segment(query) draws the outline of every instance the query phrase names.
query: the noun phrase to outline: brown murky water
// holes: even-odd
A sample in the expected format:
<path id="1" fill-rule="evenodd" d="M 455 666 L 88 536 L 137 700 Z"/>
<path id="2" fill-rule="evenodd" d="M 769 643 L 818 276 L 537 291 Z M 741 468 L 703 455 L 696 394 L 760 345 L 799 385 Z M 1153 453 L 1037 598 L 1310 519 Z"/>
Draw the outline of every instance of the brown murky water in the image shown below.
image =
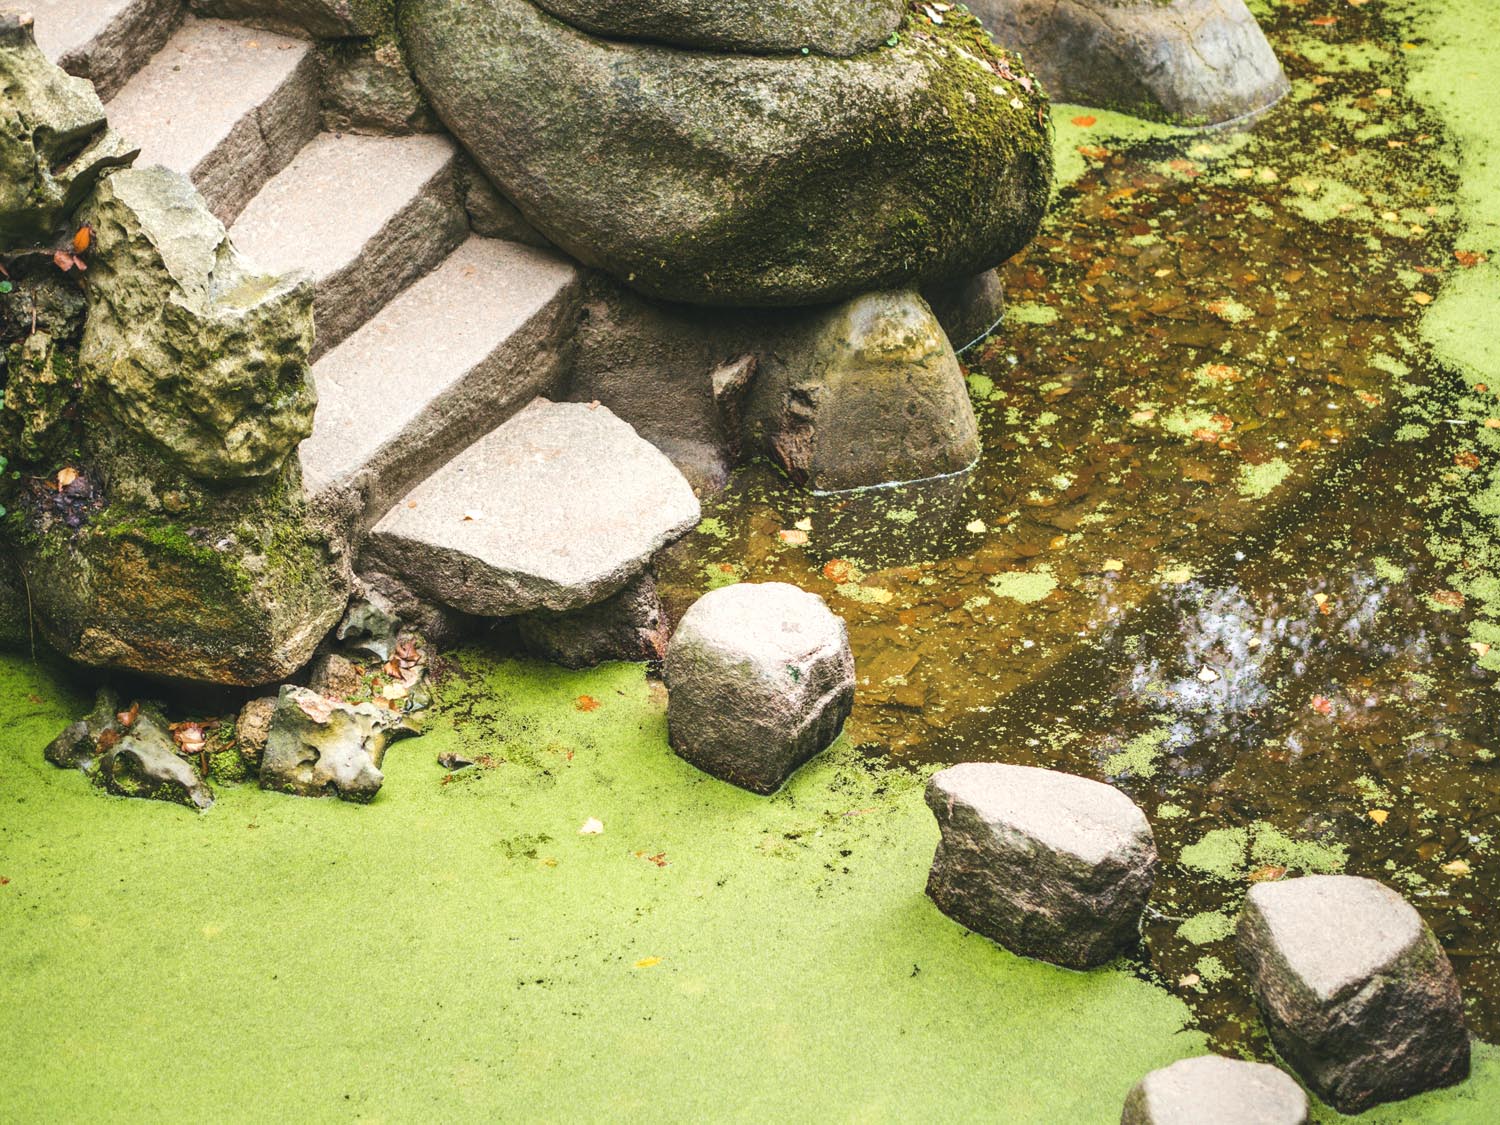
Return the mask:
<path id="1" fill-rule="evenodd" d="M 1461 500 L 1464 482 L 1491 469 L 1453 409 L 1459 397 L 1492 396 L 1431 367 L 1416 341 L 1416 320 L 1451 256 L 1452 155 L 1437 128 L 1401 98 L 1399 63 L 1343 69 L 1302 53 L 1290 26 L 1272 29 L 1298 93 L 1250 130 L 1120 148 L 1088 145 L 1089 174 L 1062 195 L 1039 241 L 1005 271 L 1012 312 L 1002 332 L 966 356 L 986 450 L 972 477 L 901 489 L 809 498 L 762 465 L 740 473 L 662 570 L 670 607 L 678 612 L 706 587 L 741 580 L 788 580 L 821 593 L 849 621 L 861 683 L 849 734 L 871 754 L 910 764 L 990 759 L 1058 767 L 1118 783 L 1151 815 L 1163 861 L 1138 967 L 1189 999 L 1201 1023 L 1222 1046 L 1256 1046 L 1257 1026 L 1234 962 L 1231 921 L 1250 882 L 1314 871 L 1346 871 L 1384 879 L 1411 897 L 1441 938 L 1463 980 L 1475 1033 L 1500 1035 L 1500 883 L 1494 858 L 1500 811 L 1495 675 L 1482 669 L 1468 626 L 1481 607 L 1448 586 L 1481 535 Z M 1400 41 L 1399 31 L 1364 13 L 1340 33 L 1348 43 Z"/>

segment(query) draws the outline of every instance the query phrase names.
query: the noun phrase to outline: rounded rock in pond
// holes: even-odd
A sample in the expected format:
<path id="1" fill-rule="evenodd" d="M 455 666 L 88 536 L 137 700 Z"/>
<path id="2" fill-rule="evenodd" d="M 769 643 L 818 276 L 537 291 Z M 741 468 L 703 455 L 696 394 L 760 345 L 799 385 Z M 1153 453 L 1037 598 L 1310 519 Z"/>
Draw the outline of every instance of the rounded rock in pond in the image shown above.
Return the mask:
<path id="1" fill-rule="evenodd" d="M 1238 950 L 1272 1040 L 1281 1055 L 1322 1099 L 1346 1115 L 1460 1081 L 1470 1073 L 1470 1043 L 1464 1027 L 1461 994 L 1450 962 L 1418 912 L 1396 892 L 1373 879 L 1320 875 L 1252 886 L 1238 924 Z"/>
<path id="2" fill-rule="evenodd" d="M 774 793 L 801 764 L 833 743 L 851 711 L 854 692 L 854 664 L 845 623 L 817 596 L 785 583 L 739 583 L 704 594 L 684 615 L 668 648 L 664 674 L 669 691 L 668 723 L 671 746 L 680 756 L 707 773 L 759 794 Z"/>
<path id="3" fill-rule="evenodd" d="M 1147 1074 L 1128 1094 L 1121 1118 L 1121 1125 L 1306 1125 L 1308 1118 L 1308 1098 L 1300 1086 L 1284 1072 L 1270 1065 L 1209 1055 L 1181 1060 Z"/>
<path id="4" fill-rule="evenodd" d="M 929 782 L 925 796 L 942 832 L 927 884 L 927 893 L 946 915 L 1016 953 L 1081 970 L 1101 965 L 1138 940 L 1141 915 L 1153 884 L 1157 855 L 1151 829 L 1142 811 L 1124 794 L 1110 786 L 1070 774 L 1031 767 L 988 763 L 966 763 L 937 772 Z"/>
<path id="5" fill-rule="evenodd" d="M 407 0 L 399 12 L 403 38 L 419 83 L 450 130 L 531 224 L 561 249 L 650 296 L 700 305 L 777 307 L 827 303 L 874 290 L 902 288 L 977 274 L 1009 258 L 1032 239 L 1048 202 L 1052 173 L 1046 96 L 1016 58 L 997 49 L 974 18 L 955 9 L 938 25 L 909 10 L 893 44 L 846 58 L 691 51 L 651 43 L 595 38 L 543 13 L 527 0 Z"/>

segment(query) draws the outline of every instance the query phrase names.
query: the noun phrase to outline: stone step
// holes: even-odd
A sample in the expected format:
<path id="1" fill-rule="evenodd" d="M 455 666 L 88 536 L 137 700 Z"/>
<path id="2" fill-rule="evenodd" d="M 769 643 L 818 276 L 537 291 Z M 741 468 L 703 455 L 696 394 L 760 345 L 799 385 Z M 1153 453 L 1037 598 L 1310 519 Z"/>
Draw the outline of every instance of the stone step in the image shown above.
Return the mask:
<path id="1" fill-rule="evenodd" d="M 181 0 L 27 0 L 18 6 L 34 15 L 36 40 L 43 52 L 70 74 L 92 80 L 101 99 L 108 101 L 124 86 L 128 79 L 165 45 L 184 17 Z"/>
<path id="2" fill-rule="evenodd" d="M 604 406 L 537 399 L 501 426 L 478 440 L 417 486 L 379 520 L 365 544 L 361 564 L 406 581 L 417 593 L 466 613 L 484 616 L 509 616 L 540 609 L 562 612 L 592 605 L 616 593 L 641 573 L 660 549 L 698 524 L 700 505 L 687 481 L 665 456 Z"/>
<path id="3" fill-rule="evenodd" d="M 137 166 L 159 164 L 189 175 L 215 215 L 228 226 L 264 183 L 289 163 L 318 130 L 318 77 L 311 43 L 222 21 L 190 19 L 106 105 L 111 125 L 142 151 Z"/>
<path id="4" fill-rule="evenodd" d="M 422 478 L 541 394 L 553 393 L 560 376 L 559 351 L 577 308 L 579 269 L 555 254 L 513 243 L 473 236 L 313 366 L 320 400 L 313 434 L 300 448 L 306 489 L 315 496 L 341 490 L 357 493 L 356 503 L 373 521 Z"/>
<path id="5" fill-rule="evenodd" d="M 313 351 L 314 360 L 331 350 L 415 280 L 438 265 L 469 233 L 456 181 L 457 151 L 450 139 L 434 135 L 395 137 L 324 134 L 315 137 L 245 208 L 230 232 L 236 247 L 262 269 L 275 274 L 300 270 L 311 274 L 317 286 L 315 313 L 318 338 Z"/>

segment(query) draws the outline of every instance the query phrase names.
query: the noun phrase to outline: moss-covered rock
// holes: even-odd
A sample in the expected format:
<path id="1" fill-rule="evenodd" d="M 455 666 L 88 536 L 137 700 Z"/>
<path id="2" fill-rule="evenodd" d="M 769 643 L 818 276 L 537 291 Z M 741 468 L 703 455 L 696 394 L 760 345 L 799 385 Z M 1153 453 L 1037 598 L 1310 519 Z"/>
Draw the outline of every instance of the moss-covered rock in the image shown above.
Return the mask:
<path id="1" fill-rule="evenodd" d="M 3 396 L 0 400 L 0 448 L 22 460 L 38 460 L 47 453 L 73 405 L 77 389 L 74 358 L 71 352 L 55 345 L 49 333 L 37 332 L 7 349 L 4 358 Z"/>
<path id="2" fill-rule="evenodd" d="M 85 382 L 110 424 L 148 440 L 179 470 L 204 480 L 223 482 L 274 476 L 311 429 L 316 396 L 307 361 L 313 338 L 311 285 L 304 281 L 256 275 L 246 269 L 217 220 L 184 177 L 159 167 L 116 173 L 100 186 L 86 213 L 96 233 L 88 279 L 90 310 L 79 356 Z"/>
<path id="3" fill-rule="evenodd" d="M 14 561 L 4 544 L 0 542 L 0 648 L 25 646 L 30 635 L 29 615 L 25 590 Z"/>
<path id="4" fill-rule="evenodd" d="M 911 11 L 890 46 L 847 58 L 718 54 L 594 38 L 546 15 L 526 0 L 410 0 L 400 7 L 401 30 L 416 76 L 439 113 L 492 179 L 554 244 L 653 296 L 699 304 L 770 306 L 807 304 L 978 273 L 1011 256 L 1030 239 L 1047 203 L 1051 172 L 1045 97 L 1017 60 L 996 49 L 976 21 L 956 9 L 939 25 Z"/>

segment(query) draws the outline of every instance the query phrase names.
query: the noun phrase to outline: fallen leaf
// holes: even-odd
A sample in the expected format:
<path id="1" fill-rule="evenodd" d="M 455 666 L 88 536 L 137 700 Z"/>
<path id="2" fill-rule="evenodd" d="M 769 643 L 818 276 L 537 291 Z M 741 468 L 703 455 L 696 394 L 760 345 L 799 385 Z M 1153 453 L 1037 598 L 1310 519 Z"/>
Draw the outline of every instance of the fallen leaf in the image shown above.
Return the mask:
<path id="1" fill-rule="evenodd" d="M 582 712 L 588 713 L 597 710 L 601 705 L 600 701 L 589 695 L 580 695 L 575 702 L 575 708 Z"/>
<path id="2" fill-rule="evenodd" d="M 592 817 L 587 819 L 577 832 L 581 835 L 599 835 L 604 833 L 604 826 L 601 820 Z"/>
<path id="3" fill-rule="evenodd" d="M 94 232 L 90 225 L 85 224 L 77 230 L 72 240 L 72 245 L 74 252 L 80 254 L 85 253 L 90 249 Z"/>
<path id="4" fill-rule="evenodd" d="M 77 470 L 70 467 L 66 467 L 59 471 L 56 479 L 59 490 L 66 488 L 77 480 L 79 475 Z"/>
<path id="5" fill-rule="evenodd" d="M 1412 300 L 1416 303 L 1423 306 L 1431 304 L 1434 299 L 1432 295 L 1421 291 L 1412 293 Z"/>
<path id="6" fill-rule="evenodd" d="M 852 573 L 852 565 L 844 560 L 835 558 L 829 560 L 822 569 L 824 577 L 833 582 L 840 584 L 849 580 Z"/>
<path id="7" fill-rule="evenodd" d="M 795 522 L 794 527 L 798 530 L 805 532 L 811 532 L 813 529 L 813 524 L 811 518 L 804 518 Z"/>
<path id="8" fill-rule="evenodd" d="M 1472 869 L 1468 862 L 1462 859 L 1456 859 L 1442 865 L 1440 869 L 1447 874 L 1455 876 L 1465 876 L 1470 874 Z"/>
<path id="9" fill-rule="evenodd" d="M 966 524 L 965 530 L 971 533 L 981 534 L 987 531 L 987 526 L 982 519 L 975 519 Z"/>
<path id="10" fill-rule="evenodd" d="M 652 956 L 638 960 L 635 964 L 635 968 L 650 968 L 662 963 L 664 958 Z"/>
<path id="11" fill-rule="evenodd" d="M 1201 979 L 1200 975 L 1196 973 L 1188 973 L 1179 978 L 1178 983 L 1180 987 L 1188 988 L 1195 987 L 1200 983 Z"/>
<path id="12" fill-rule="evenodd" d="M 1487 256 L 1482 253 L 1473 251 L 1455 250 L 1454 256 L 1460 266 L 1467 269 L 1472 268 L 1487 260 Z"/>
<path id="13" fill-rule="evenodd" d="M 1438 590 L 1432 596 L 1432 601 L 1440 605 L 1451 608 L 1462 608 L 1465 604 L 1465 598 L 1461 592 L 1450 590 Z"/>
<path id="14" fill-rule="evenodd" d="M 1254 883 L 1276 881 L 1284 877 L 1288 871 L 1287 866 L 1272 864 L 1265 864 L 1253 870 L 1247 874 L 1247 881 Z"/>
<path id="15" fill-rule="evenodd" d="M 1308 21 L 1311 26 L 1320 27 L 1329 27 L 1334 25 L 1338 22 L 1338 18 L 1334 16 L 1323 16 L 1313 18 Z"/>
<path id="16" fill-rule="evenodd" d="M 1387 820 L 1389 816 L 1389 810 L 1381 809 L 1370 809 L 1367 814 L 1370 819 L 1377 825 L 1383 825 Z"/>
<path id="17" fill-rule="evenodd" d="M 1322 715 L 1326 716 L 1332 714 L 1333 706 L 1332 700 L 1325 696 L 1321 695 L 1314 695 L 1310 701 L 1310 705 L 1313 710 Z"/>
<path id="18" fill-rule="evenodd" d="M 1122 572 L 1125 568 L 1123 560 L 1111 558 L 1106 560 L 1101 567 L 1102 571 L 1108 573 Z"/>
<path id="19" fill-rule="evenodd" d="M 479 521 L 484 519 L 484 514 L 482 510 L 476 509 L 465 510 L 462 517 L 464 522 Z"/>
<path id="20" fill-rule="evenodd" d="M 1074 126 L 1082 128 L 1089 128 L 1096 124 L 1097 118 L 1092 115 L 1081 115 L 1071 119 L 1071 122 Z"/>
<path id="21" fill-rule="evenodd" d="M 808 532 L 795 528 L 778 530 L 778 537 L 780 541 L 792 546 L 804 546 L 809 542 Z"/>
<path id="22" fill-rule="evenodd" d="M 1454 461 L 1456 466 L 1467 471 L 1472 471 L 1480 466 L 1481 460 L 1475 452 L 1466 450 L 1455 454 Z"/>
<path id="23" fill-rule="evenodd" d="M 130 708 L 126 711 L 117 713 L 116 718 L 119 724 L 123 727 L 127 728 L 131 727 L 139 716 L 140 707 L 138 702 L 132 704 Z"/>

